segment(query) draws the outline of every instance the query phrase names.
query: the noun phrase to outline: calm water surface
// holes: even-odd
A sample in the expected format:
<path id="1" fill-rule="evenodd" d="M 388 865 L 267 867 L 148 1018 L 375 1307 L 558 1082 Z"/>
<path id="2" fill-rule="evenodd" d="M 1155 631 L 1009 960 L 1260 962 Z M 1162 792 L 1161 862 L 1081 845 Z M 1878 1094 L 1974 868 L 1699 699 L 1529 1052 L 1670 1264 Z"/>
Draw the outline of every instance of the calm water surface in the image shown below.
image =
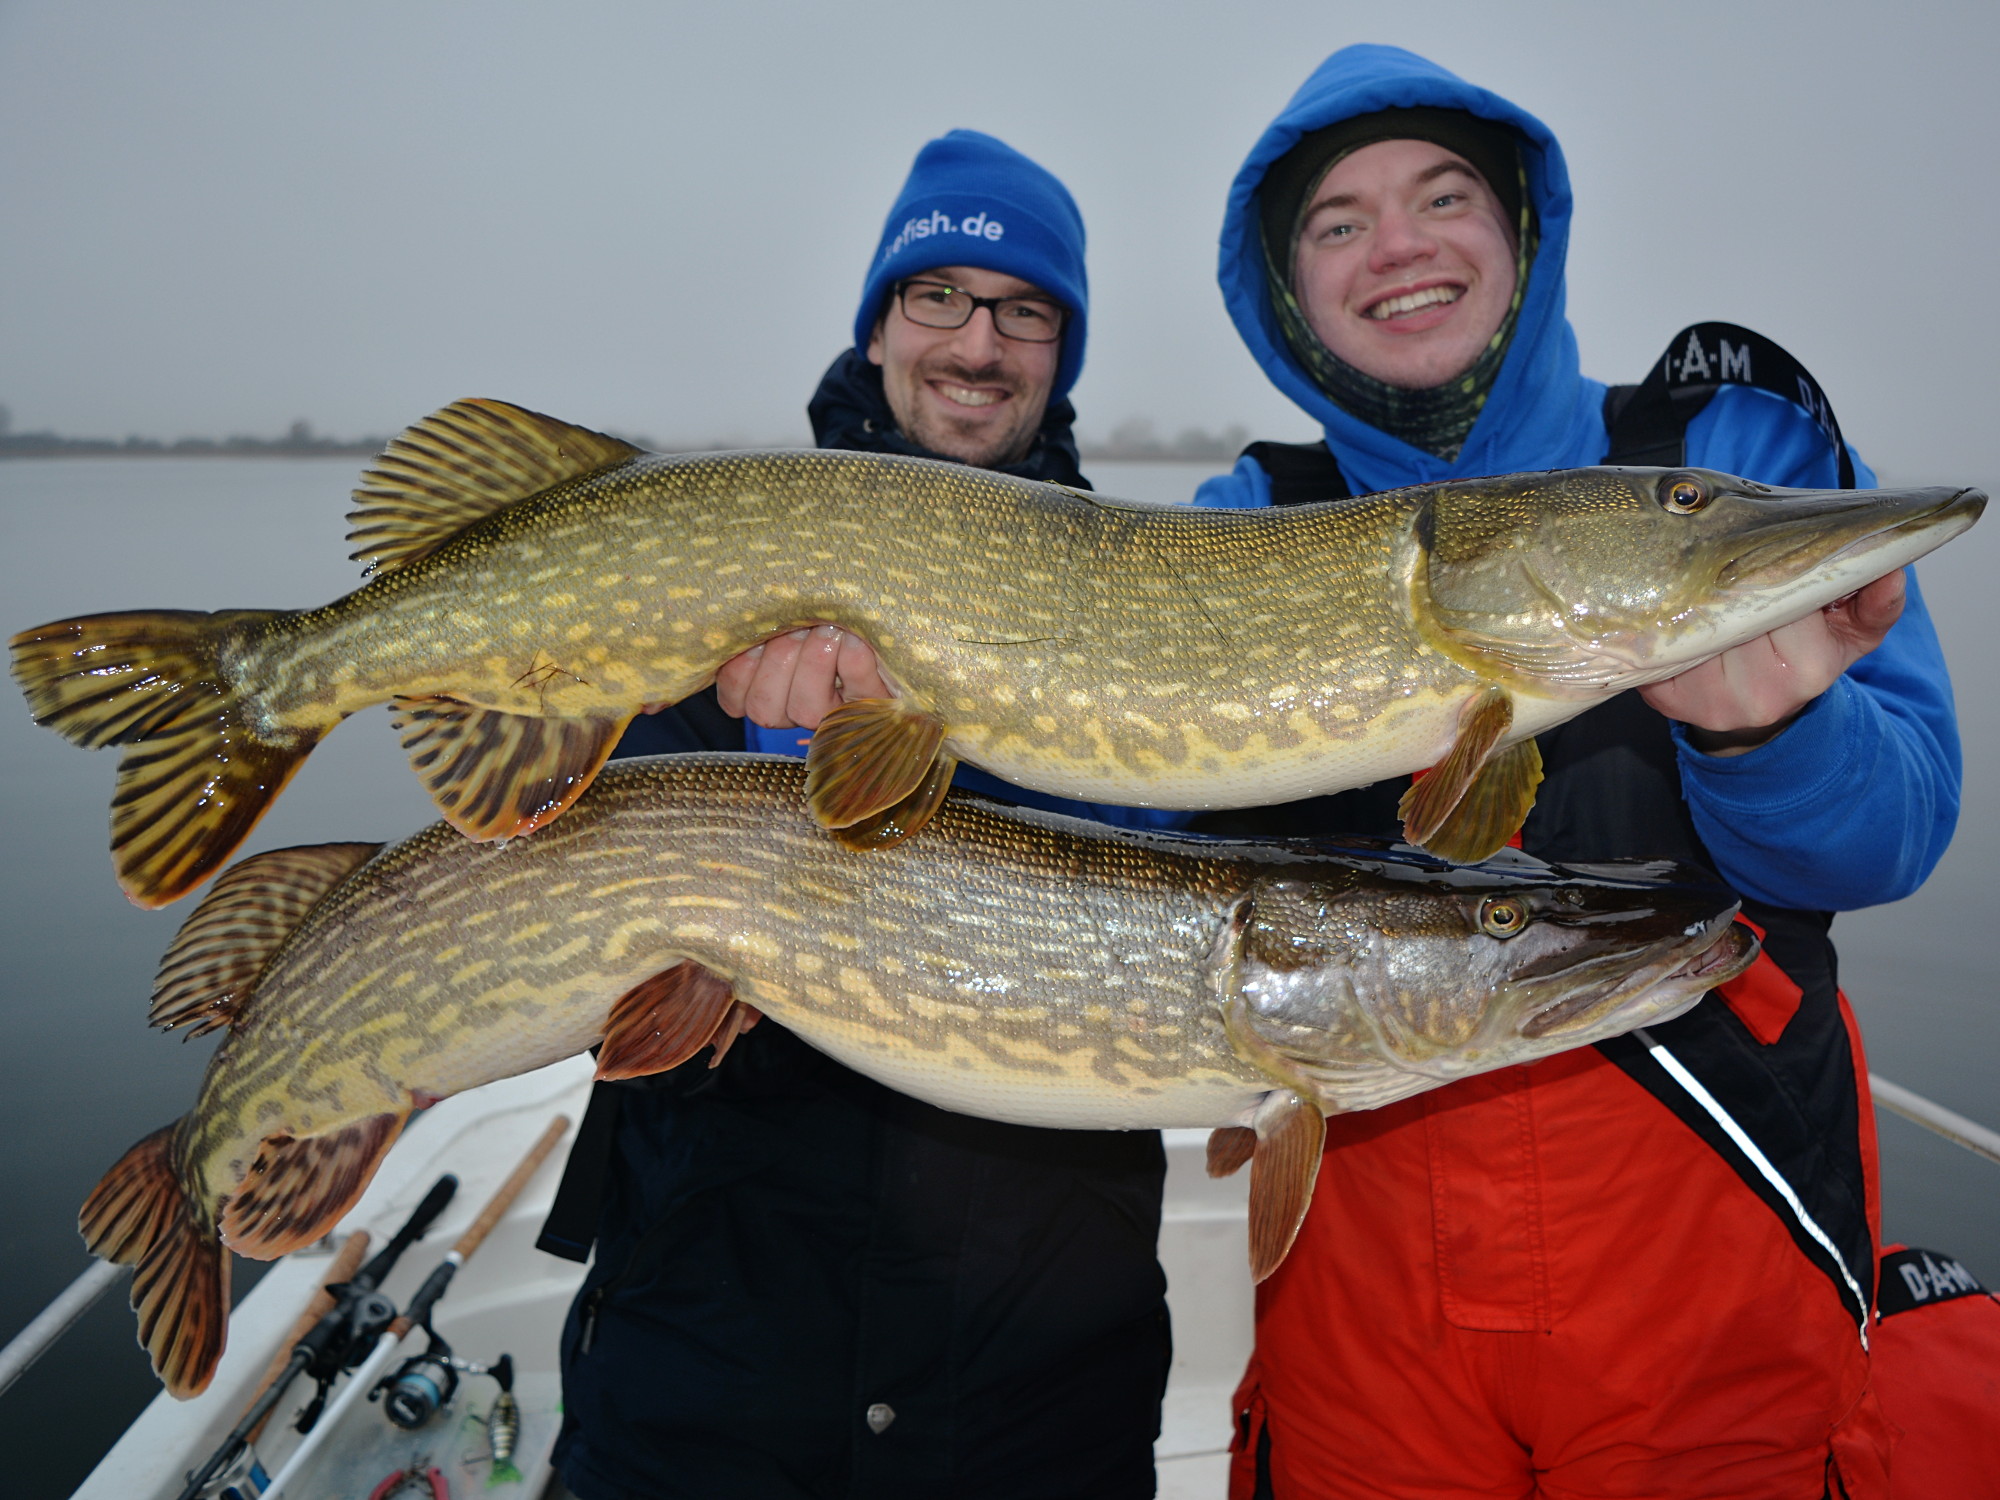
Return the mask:
<path id="1" fill-rule="evenodd" d="M 0 694 L 0 821 L 7 857 L 0 861 L 0 914 L 7 957 L 0 1007 L 0 1342 L 88 1264 L 74 1229 L 75 1210 L 103 1170 L 136 1139 L 186 1111 L 211 1041 L 184 1045 L 143 1025 L 156 960 L 191 903 L 148 914 L 128 905 L 113 886 L 105 846 L 114 754 L 85 754 L 32 724 L 12 693 Z M 359 466 L 348 461 L 197 460 L 0 462 L 0 623 L 9 631 L 67 615 L 123 608 L 297 607 L 333 599 L 358 581 L 344 542 L 346 500 Z M 1839 919 L 1843 982 L 1862 1016 L 1875 1069 L 1963 1113 L 2000 1127 L 2000 1006 L 1995 1003 L 1991 946 L 2000 935 L 1991 888 L 2000 835 L 2000 518 L 1919 566 L 1954 671 L 1966 757 L 1966 794 L 1957 842 L 1925 889 L 1906 903 Z M 120 1292 L 111 1296 L 0 1404 L 1 1490 L 21 1498 L 65 1495 L 155 1390 Z M 334 840 L 401 838 L 433 818 L 389 731 L 386 712 L 353 719 L 314 753 L 244 851 Z M 1887 1234 L 1958 1254 L 1990 1285 L 2000 1283 L 2000 1172 L 1889 1115 L 1880 1117 Z M 1091 474 L 1104 492 L 1146 499 L 1184 499 L 1205 470 L 1182 465 L 1093 464 Z"/>

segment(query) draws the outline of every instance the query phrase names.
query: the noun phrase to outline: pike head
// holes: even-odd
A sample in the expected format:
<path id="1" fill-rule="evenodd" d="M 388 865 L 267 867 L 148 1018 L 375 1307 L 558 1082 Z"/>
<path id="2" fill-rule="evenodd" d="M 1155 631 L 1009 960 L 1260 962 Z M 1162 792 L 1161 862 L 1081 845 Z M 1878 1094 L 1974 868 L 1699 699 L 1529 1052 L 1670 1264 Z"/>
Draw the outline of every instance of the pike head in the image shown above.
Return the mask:
<path id="1" fill-rule="evenodd" d="M 1711 471 L 1596 468 L 1497 477 L 1437 487 L 1420 517 L 1413 587 L 1419 619 L 1441 650 L 1506 685 L 1548 697 L 1601 697 L 1677 674 L 1736 645 L 1805 616 L 1912 561 L 1972 526 L 1987 498 L 1977 489 L 1826 491 L 1777 489 Z"/>
<path id="2" fill-rule="evenodd" d="M 1700 871 L 1655 860 L 1557 868 L 1511 850 L 1478 866 L 1457 867 L 1400 850 L 1379 852 L 1372 872 L 1306 864 L 1272 872 L 1240 901 L 1214 960 L 1226 1024 L 1237 1054 L 1328 1112 L 1377 1106 L 1469 1074 L 1544 1057 L 1673 1017 L 1751 965 L 1759 946 L 1747 929 L 1734 923 L 1737 897 Z"/>

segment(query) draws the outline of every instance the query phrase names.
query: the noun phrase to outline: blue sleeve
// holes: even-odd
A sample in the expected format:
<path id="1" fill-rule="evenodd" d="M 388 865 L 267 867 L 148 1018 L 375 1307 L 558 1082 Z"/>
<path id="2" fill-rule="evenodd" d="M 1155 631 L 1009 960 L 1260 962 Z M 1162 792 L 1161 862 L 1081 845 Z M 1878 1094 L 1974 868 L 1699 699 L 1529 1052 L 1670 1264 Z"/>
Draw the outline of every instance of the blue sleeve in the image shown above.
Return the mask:
<path id="1" fill-rule="evenodd" d="M 1953 697 L 1939 642 L 1911 570 L 1905 612 L 1877 650 L 1863 658 L 1773 741 L 1739 757 L 1711 757 L 1694 749 L 1681 725 L 1674 725 L 1683 790 L 1698 831 L 1725 879 L 1748 896 L 1789 908 L 1847 910 L 1904 898 L 1919 887 L 1949 844 L 1958 814 L 1961 768 Z M 1750 388 L 1725 388 L 1688 429 L 1690 461 L 1781 486 L 1830 487 L 1836 482 L 1833 455 L 1805 412 L 1774 396 Z M 1876 479 L 1856 458 L 1857 478 L 1866 487 Z"/>
<path id="2" fill-rule="evenodd" d="M 1271 504 L 1271 484 L 1268 474 L 1248 455 L 1239 458 L 1230 473 L 1210 477 L 1199 486 L 1193 500 L 1194 505 L 1207 508 L 1264 508 Z"/>

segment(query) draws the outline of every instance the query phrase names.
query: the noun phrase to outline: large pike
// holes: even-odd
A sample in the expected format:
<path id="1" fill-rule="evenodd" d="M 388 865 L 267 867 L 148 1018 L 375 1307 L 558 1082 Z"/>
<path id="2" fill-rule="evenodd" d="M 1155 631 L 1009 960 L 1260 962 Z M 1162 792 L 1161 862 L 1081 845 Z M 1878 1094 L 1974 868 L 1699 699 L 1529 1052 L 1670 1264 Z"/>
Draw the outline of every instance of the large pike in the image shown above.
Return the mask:
<path id="1" fill-rule="evenodd" d="M 1556 869 L 1518 854 L 1466 869 L 1407 852 L 1135 834 L 968 798 L 946 799 L 929 834 L 892 859 L 852 851 L 825 837 L 805 811 L 803 766 L 772 756 L 686 756 L 614 766 L 569 816 L 533 839 L 479 845 L 438 824 L 397 846 L 335 845 L 262 853 L 228 871 L 196 909 L 165 957 L 152 1008 L 156 1024 L 227 1028 L 190 1115 L 135 1145 L 94 1190 L 79 1221 L 94 1253 L 138 1266 L 131 1294 L 154 1365 L 176 1395 L 200 1390 L 222 1348 L 228 1249 L 266 1259 L 321 1237 L 358 1197 L 413 1107 L 601 1045 L 599 1077 L 632 1077 L 673 1067 L 767 1013 L 852 1068 L 947 1109 L 1033 1125 L 1095 1128 L 1212 1126 L 1211 1171 L 1252 1163 L 1251 1254 L 1259 1277 L 1282 1260 L 1310 1197 L 1328 1113 L 1378 1106 L 1462 1076 L 1568 1049 L 1673 1015 L 1746 967 L 1757 951 L 1728 891 L 1655 862 Z"/>
<path id="2" fill-rule="evenodd" d="M 1501 847 L 1531 806 L 1541 767 L 1531 737 L 1628 687 L 1667 676 L 1834 600 L 1964 530 L 1984 507 L 1979 491 L 1783 492 L 1702 471 L 1576 470 L 1414 488 L 1337 503 L 1246 512 L 1143 506 L 924 459 L 809 451 L 668 458 L 495 401 L 450 406 L 397 438 L 358 490 L 353 533 L 377 578 L 333 604 L 309 611 L 141 612 L 68 619 L 15 636 L 12 667 L 37 718 L 82 746 L 127 745 L 113 802 L 112 843 L 120 883 L 143 906 L 172 901 L 220 867 L 321 736 L 354 711 L 394 698 L 404 745 L 447 820 L 475 839 L 511 838 L 555 818 L 590 781 L 636 710 L 697 692 L 731 655 L 801 624 L 831 621 L 872 641 L 899 696 L 845 705 L 815 735 L 809 794 L 816 817 L 856 847 L 893 842 L 923 826 L 960 757 L 1025 786 L 1097 802 L 1190 808 L 1269 804 L 1433 767 L 1405 809 L 1409 838 L 1451 859 L 1477 860 Z"/>

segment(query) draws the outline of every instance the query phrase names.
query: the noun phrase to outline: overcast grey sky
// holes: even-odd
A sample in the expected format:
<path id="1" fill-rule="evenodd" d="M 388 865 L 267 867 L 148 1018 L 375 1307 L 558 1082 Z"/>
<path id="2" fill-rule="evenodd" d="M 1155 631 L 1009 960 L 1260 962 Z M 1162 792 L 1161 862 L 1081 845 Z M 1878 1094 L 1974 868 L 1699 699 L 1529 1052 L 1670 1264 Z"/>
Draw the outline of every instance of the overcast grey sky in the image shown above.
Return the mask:
<path id="1" fill-rule="evenodd" d="M 1401 43 L 1519 101 L 1564 139 L 1579 197 L 1569 303 L 1591 374 L 1636 380 L 1676 328 L 1705 316 L 1749 323 L 1791 347 L 1823 380 L 1851 437 L 1888 473 L 1939 478 L 2000 476 L 1996 391 L 2000 7 L 1986 3 L 1340 3 L 1010 1 L 1000 6 L 471 0 L 173 0 L 164 4 L 0 0 L 0 394 L 17 426 L 105 436 L 277 432 L 298 416 L 337 436 L 392 431 L 459 395 L 498 395 L 581 422 L 683 442 L 804 436 L 803 401 L 845 337 L 861 275 L 892 195 L 920 143 L 954 125 L 996 132 L 1067 180 L 1090 226 L 1094 341 L 1076 399 L 1090 434 L 1132 417 L 1301 438 L 1311 430 L 1242 353 L 1213 284 L 1214 244 L 1226 182 L 1261 127 L 1322 55 L 1353 40 Z"/>

